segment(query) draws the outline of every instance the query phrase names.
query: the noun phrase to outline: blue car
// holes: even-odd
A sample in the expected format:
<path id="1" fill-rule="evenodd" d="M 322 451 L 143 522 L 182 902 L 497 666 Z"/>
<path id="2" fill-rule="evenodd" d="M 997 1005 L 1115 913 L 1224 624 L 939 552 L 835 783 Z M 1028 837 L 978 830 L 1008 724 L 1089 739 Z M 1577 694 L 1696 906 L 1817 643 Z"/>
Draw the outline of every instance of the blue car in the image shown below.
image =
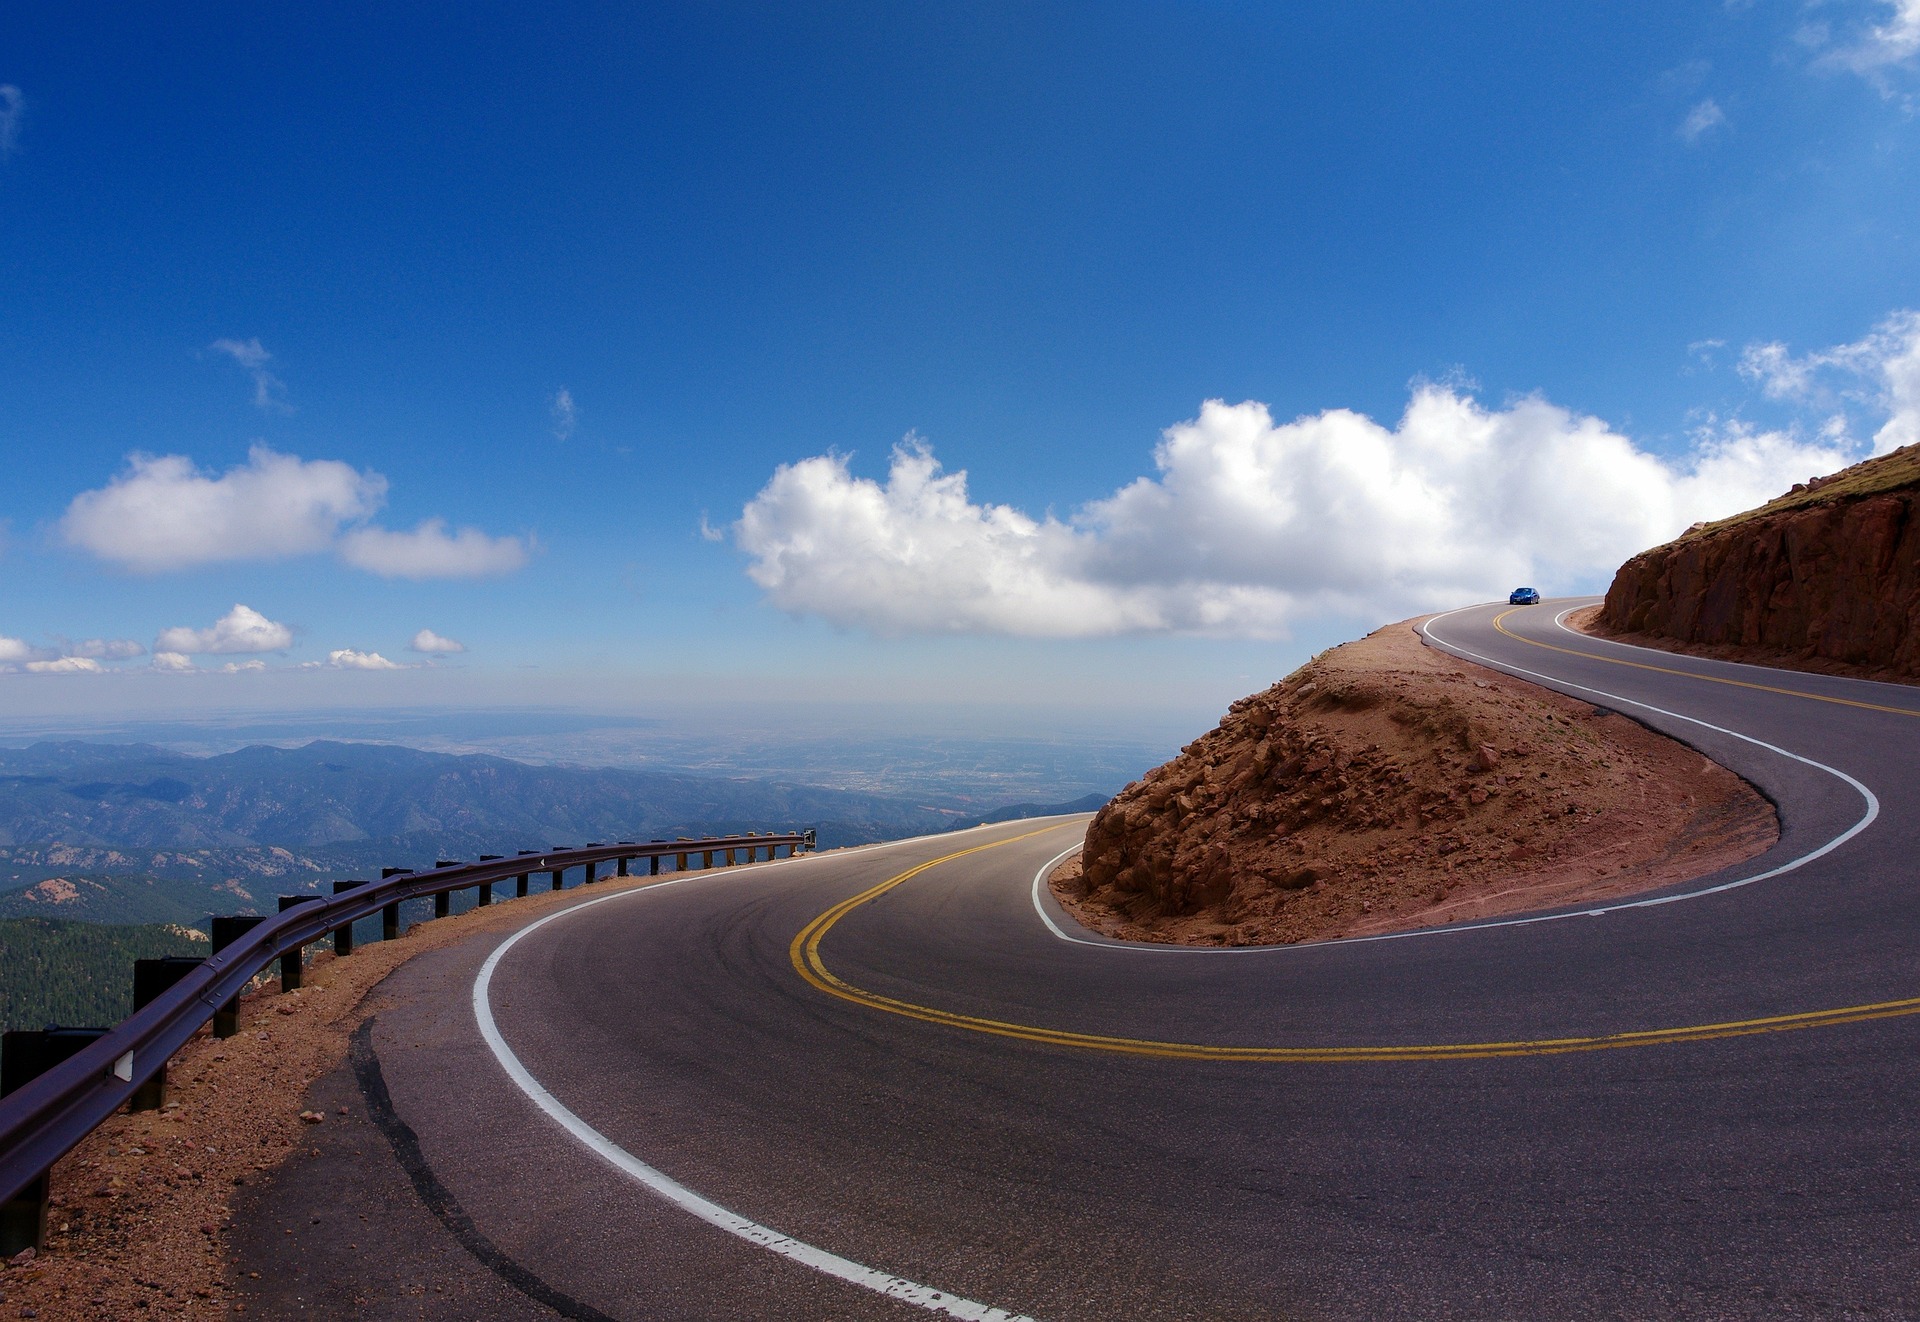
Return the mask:
<path id="1" fill-rule="evenodd" d="M 1514 590 L 1510 595 L 1509 600 L 1510 604 L 1519 605 L 1531 605 L 1538 604 L 1541 600 L 1539 592 L 1535 588 L 1529 587 L 1522 587 Z"/>

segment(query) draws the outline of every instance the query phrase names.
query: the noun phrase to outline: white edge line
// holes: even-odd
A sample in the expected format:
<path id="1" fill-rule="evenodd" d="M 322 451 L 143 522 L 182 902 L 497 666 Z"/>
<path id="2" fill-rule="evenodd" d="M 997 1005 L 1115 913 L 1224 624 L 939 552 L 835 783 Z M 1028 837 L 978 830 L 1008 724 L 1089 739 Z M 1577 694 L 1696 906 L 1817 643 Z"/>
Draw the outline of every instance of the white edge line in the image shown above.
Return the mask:
<path id="1" fill-rule="evenodd" d="M 924 1309 L 973 1322 L 1035 1322 L 1030 1318 L 879 1271 L 773 1230 L 716 1204 L 625 1151 L 565 1106 L 533 1076 L 506 1042 L 492 1015 L 489 995 L 492 978 L 502 959 L 519 941 L 552 922 L 599 905 L 707 877 L 704 871 L 575 904 L 529 924 L 500 944 L 484 963 L 473 985 L 472 1005 L 481 1035 L 507 1075 L 531 1101 L 592 1152 L 663 1199 L 730 1234 L 827 1275 Z"/>
<path id="2" fill-rule="evenodd" d="M 1047 874 L 1074 849 L 1066 850 L 1036 873 L 1032 896 L 1034 908 L 1047 928 L 1059 939 L 1086 946 L 1131 953 L 1203 956 L 1284 954 L 1364 943 L 1449 936 L 1492 929 L 1525 926 L 1581 918 L 1598 918 L 1617 911 L 1658 907 L 1737 889 L 1789 873 L 1834 851 L 1868 828 L 1879 817 L 1880 802 L 1866 785 L 1843 771 L 1742 733 L 1621 696 L 1489 658 L 1432 634 L 1431 624 L 1478 606 L 1433 615 L 1417 629 L 1447 653 L 1478 661 L 1501 672 L 1542 681 L 1547 687 L 1560 686 L 1691 724 L 1736 739 L 1835 776 L 1861 795 L 1866 805 L 1865 813 L 1851 827 L 1809 852 L 1758 874 L 1687 892 L 1569 911 L 1474 923 L 1421 928 L 1400 932 L 1280 945 L 1215 948 L 1095 940 L 1066 933 L 1042 908 L 1039 892 Z"/>
<path id="3" fill-rule="evenodd" d="M 1084 841 L 1071 846 L 1043 864 L 1034 877 L 1032 896 L 1034 908 L 1047 928 L 1058 938 L 1080 944 L 1097 945 L 1108 944 L 1105 942 L 1096 942 L 1072 936 L 1062 929 L 1044 909 L 1041 898 L 1042 889 L 1046 879 L 1063 860 L 1084 847 Z"/>

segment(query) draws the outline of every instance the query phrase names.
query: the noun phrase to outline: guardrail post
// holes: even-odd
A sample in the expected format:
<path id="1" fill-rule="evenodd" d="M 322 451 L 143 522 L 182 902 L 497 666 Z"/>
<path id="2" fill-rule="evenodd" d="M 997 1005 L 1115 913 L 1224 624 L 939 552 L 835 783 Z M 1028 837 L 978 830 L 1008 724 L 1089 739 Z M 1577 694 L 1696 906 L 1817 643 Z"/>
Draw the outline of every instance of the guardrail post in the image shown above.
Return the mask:
<path id="1" fill-rule="evenodd" d="M 550 873 L 551 891 L 560 891 L 563 887 L 564 868 L 553 868 Z"/>
<path id="2" fill-rule="evenodd" d="M 616 861 L 616 876 L 622 878 L 630 876 L 629 863 L 629 858 L 626 856 L 620 856 Z"/>
<path id="3" fill-rule="evenodd" d="M 730 847 L 724 850 L 725 858 L 724 866 L 730 867 L 735 865 L 736 861 L 736 850 Z"/>
<path id="4" fill-rule="evenodd" d="M 135 1011 L 142 1009 L 204 961 L 199 957 L 187 955 L 134 960 L 132 1005 Z M 158 1110 L 164 1103 L 167 1067 L 164 1061 L 160 1068 L 138 1086 L 129 1101 L 129 1111 Z"/>
<path id="5" fill-rule="evenodd" d="M 649 855 L 649 875 L 657 877 L 660 873 L 661 856 L 657 853 Z M 667 842 L 658 839 L 648 842 L 652 844 L 660 844 Z"/>
<path id="6" fill-rule="evenodd" d="M 382 940 L 396 940 L 401 934 L 400 901 L 395 901 L 384 906 L 382 912 Z M 382 880 L 410 873 L 412 869 L 395 867 L 389 868 L 382 867 Z"/>
<path id="7" fill-rule="evenodd" d="M 530 873 L 524 872 L 517 876 L 517 887 L 516 894 L 518 898 L 527 898 L 529 891 Z M 540 853 L 539 851 L 529 850 L 520 850 L 517 855 L 524 856 Z"/>
<path id="8" fill-rule="evenodd" d="M 334 953 L 340 957 L 352 955 L 354 948 L 353 922 L 349 921 L 334 931 Z M 367 884 L 364 880 L 348 880 L 332 882 L 332 892 L 337 895 L 349 890 Z"/>
<path id="9" fill-rule="evenodd" d="M 486 907 L 492 904 L 492 893 L 493 883 L 489 881 L 478 883 L 477 890 L 476 907 Z M 480 862 L 495 861 L 503 857 L 499 855 L 483 854 L 478 857 Z"/>
<path id="10" fill-rule="evenodd" d="M 60 1064 L 106 1033 L 106 1028 L 49 1028 L 43 1031 L 32 1030 L 12 1031 L 0 1036 L 0 1097 L 11 1093 L 34 1078 Z M 46 1171 L 0 1206 L 0 1257 L 10 1257 L 30 1248 L 37 1250 L 44 1247 L 48 1211 L 49 1175 Z"/>
<path id="11" fill-rule="evenodd" d="M 684 872 L 688 869 L 689 853 L 682 852 L 676 854 L 676 871 Z M 688 837 L 675 837 L 676 843 L 686 842 Z"/>
<path id="12" fill-rule="evenodd" d="M 713 868 L 714 850 L 707 850 L 703 852 L 703 870 Z"/>
<path id="13" fill-rule="evenodd" d="M 238 916 L 212 916 L 210 929 L 211 951 L 216 954 L 239 939 L 265 919 L 261 916 L 242 915 Z M 238 1012 L 239 998 L 237 994 L 215 1010 L 213 1018 L 213 1033 L 216 1038 L 229 1038 L 238 1034 Z"/>
<path id="14" fill-rule="evenodd" d="M 451 910 L 451 891 L 442 891 L 434 895 L 434 918 L 444 918 L 450 916 Z M 442 868 L 459 865 L 460 860 L 436 860 L 435 868 Z"/>
<path id="15" fill-rule="evenodd" d="M 304 960 L 304 946 L 297 946 L 291 950 L 282 953 L 279 958 L 279 970 L 282 993 L 301 988 Z M 278 907 L 280 912 L 284 912 L 301 904 L 320 901 L 322 897 L 316 895 L 278 896 Z"/>
<path id="16" fill-rule="evenodd" d="M 597 867 L 595 863 L 590 862 L 585 865 L 583 884 L 592 884 L 599 880 L 597 876 Z M 589 842 L 586 848 L 594 848 L 599 847 L 599 842 Z"/>

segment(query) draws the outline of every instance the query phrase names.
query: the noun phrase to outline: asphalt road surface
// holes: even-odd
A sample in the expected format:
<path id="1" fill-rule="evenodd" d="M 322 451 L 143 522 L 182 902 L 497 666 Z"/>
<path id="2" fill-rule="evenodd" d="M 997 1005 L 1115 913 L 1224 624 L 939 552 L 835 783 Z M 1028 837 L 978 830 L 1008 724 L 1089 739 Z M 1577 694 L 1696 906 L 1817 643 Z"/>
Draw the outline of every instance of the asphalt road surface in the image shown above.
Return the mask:
<path id="1" fill-rule="evenodd" d="M 1742 773 L 1781 806 L 1782 839 L 1766 857 L 1636 902 L 1376 940 L 1237 951 L 1119 948 L 1038 907 L 1035 875 L 1079 840 L 1085 818 L 1048 819 L 758 866 L 583 901 L 544 923 L 416 959 L 402 969 L 355 1059 L 421 1200 L 416 1233 L 487 1280 L 468 1307 L 589 1318 L 1893 1318 L 1920 1317 L 1920 690 L 1681 658 L 1583 638 L 1556 627 L 1560 604 L 1476 608 L 1432 621 L 1431 640 L 1671 732 Z"/>

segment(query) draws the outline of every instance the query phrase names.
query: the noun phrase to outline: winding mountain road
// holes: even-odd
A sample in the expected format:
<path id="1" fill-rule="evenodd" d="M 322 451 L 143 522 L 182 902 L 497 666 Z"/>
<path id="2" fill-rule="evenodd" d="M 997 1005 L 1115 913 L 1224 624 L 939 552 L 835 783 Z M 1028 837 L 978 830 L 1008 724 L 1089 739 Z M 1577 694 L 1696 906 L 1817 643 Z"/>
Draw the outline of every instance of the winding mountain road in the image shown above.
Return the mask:
<path id="1" fill-rule="evenodd" d="M 1643 720 L 1739 771 L 1781 806 L 1782 837 L 1772 852 L 1726 872 L 1635 900 L 1369 940 L 1229 951 L 1119 946 L 1090 935 L 1052 907 L 1035 877 L 1079 840 L 1085 818 L 1019 822 L 600 895 L 515 933 L 415 958 L 392 979 L 359 1061 L 443 1222 L 527 1311 L 621 1318 L 1591 1318 L 1920 1317 L 1920 690 L 1696 660 L 1586 638 L 1559 627 L 1560 604 L 1471 608 L 1429 622 L 1430 643 Z"/>

